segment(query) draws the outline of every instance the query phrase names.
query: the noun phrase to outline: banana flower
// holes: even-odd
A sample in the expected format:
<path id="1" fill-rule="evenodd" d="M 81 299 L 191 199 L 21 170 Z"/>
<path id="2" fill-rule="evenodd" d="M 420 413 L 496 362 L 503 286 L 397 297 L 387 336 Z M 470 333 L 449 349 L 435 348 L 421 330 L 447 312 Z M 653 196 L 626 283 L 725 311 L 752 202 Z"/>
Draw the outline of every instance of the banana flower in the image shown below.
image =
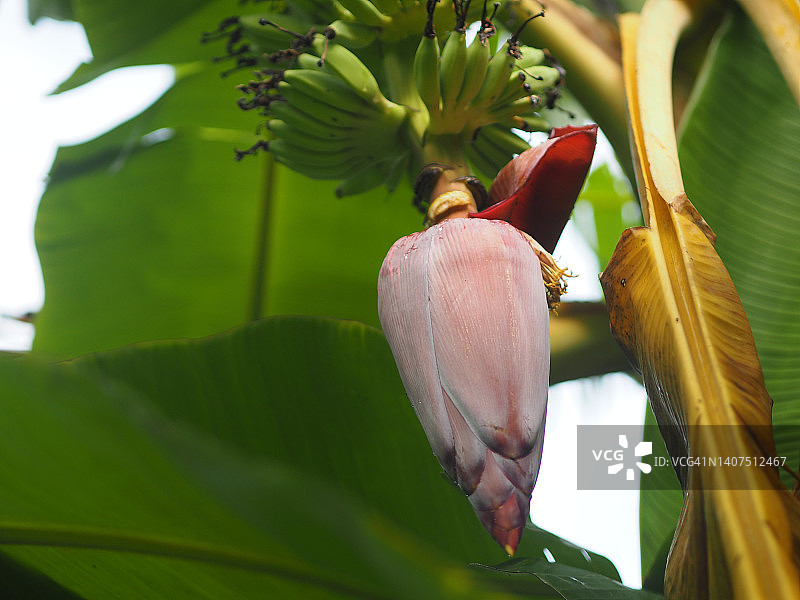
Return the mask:
<path id="1" fill-rule="evenodd" d="M 470 218 L 450 218 L 455 214 L 466 217 L 469 210 L 452 210 L 461 203 L 470 207 L 471 195 L 456 191 L 440 195 L 430 208 L 448 216 L 425 230 L 396 241 L 384 261 L 378 279 L 379 318 L 396 361 L 406 392 L 443 469 L 467 496 L 483 526 L 510 556 L 515 552 L 528 518 L 531 494 L 538 474 L 543 444 L 549 376 L 549 304 L 558 297 L 564 270 L 558 269 L 547 251 L 518 226 L 543 234 L 554 247 L 579 192 L 593 154 L 596 126 L 559 131 L 543 145 L 525 152 L 501 171 L 489 195 L 499 183 L 503 197 L 483 212 L 469 214 Z M 551 183 L 541 173 L 560 176 L 561 182 Z M 546 215 L 544 228 L 535 216 Z"/>

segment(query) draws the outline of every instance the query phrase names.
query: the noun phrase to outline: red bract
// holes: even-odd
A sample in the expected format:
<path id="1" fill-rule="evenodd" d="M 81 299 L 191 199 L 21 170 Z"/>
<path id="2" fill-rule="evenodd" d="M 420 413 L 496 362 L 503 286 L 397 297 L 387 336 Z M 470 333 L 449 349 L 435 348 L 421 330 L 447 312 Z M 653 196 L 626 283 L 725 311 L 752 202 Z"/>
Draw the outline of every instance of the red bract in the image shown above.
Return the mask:
<path id="1" fill-rule="evenodd" d="M 549 316 L 541 265 L 532 241 L 506 222 L 459 218 L 446 221 L 399 240 L 390 250 L 380 271 L 378 286 L 380 319 L 408 395 L 436 455 L 445 471 L 464 490 L 483 525 L 510 555 L 515 552 L 528 517 L 531 493 L 538 473 L 543 441 L 549 373 Z"/>
<path id="2" fill-rule="evenodd" d="M 546 251 L 552 253 L 569 217 L 589 169 L 596 143 L 597 125 L 586 126 L 554 128 L 549 139 L 544 143 L 525 151 L 503 168 L 496 177 L 489 192 L 490 207 L 478 213 L 468 215 L 486 219 L 498 219 L 508 222 L 537 240 Z"/>

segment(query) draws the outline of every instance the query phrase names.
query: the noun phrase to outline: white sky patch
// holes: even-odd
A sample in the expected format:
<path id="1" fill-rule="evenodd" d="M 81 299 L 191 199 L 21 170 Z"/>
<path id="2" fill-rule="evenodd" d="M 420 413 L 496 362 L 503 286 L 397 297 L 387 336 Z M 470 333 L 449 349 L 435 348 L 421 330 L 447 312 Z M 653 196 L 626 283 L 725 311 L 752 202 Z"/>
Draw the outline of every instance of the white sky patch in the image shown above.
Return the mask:
<path id="1" fill-rule="evenodd" d="M 90 60 L 91 53 L 82 28 L 79 24 L 42 19 L 35 28 L 27 22 L 25 1 L 21 0 L 0 1 L 0 54 L 3 58 L 4 93 L 0 97 L 0 129 L 3 133 L 0 149 L 0 350 L 24 350 L 29 348 L 33 337 L 33 326 L 9 318 L 36 311 L 41 307 L 44 297 L 42 277 L 33 239 L 35 215 L 57 147 L 84 142 L 101 134 L 142 111 L 163 93 L 174 81 L 171 67 L 157 66 L 122 69 L 105 75 L 91 83 L 57 96 L 47 96 L 83 62 Z"/>
<path id="2" fill-rule="evenodd" d="M 550 388 L 542 464 L 532 498 L 531 517 L 536 525 L 583 547 L 607 557 L 615 564 L 625 584 L 636 588 L 641 587 L 641 577 L 639 535 L 639 491 L 621 490 L 577 490 L 577 425 L 640 425 L 644 423 L 646 396 L 644 389 L 627 375 L 619 373 L 593 378 L 560 383 Z"/>

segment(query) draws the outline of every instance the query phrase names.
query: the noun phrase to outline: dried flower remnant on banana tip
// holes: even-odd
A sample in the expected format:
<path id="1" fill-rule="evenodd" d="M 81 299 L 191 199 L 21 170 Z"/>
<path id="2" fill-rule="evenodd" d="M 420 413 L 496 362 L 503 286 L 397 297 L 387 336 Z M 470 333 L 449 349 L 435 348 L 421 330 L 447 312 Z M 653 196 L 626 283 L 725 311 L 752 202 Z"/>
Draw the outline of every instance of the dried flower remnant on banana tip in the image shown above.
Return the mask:
<path id="1" fill-rule="evenodd" d="M 532 214 L 559 214 L 574 203 L 593 155 L 596 127 L 586 127 L 555 134 L 535 156 L 522 154 L 516 160 L 526 167 L 509 167 L 520 184 L 492 207 L 499 215 L 485 218 L 484 211 L 475 214 L 472 194 L 458 187 L 438 193 L 428 209 L 429 229 L 401 238 L 390 250 L 381 269 L 378 283 L 379 315 L 408 396 L 441 466 L 465 493 L 483 526 L 510 556 L 515 553 L 528 518 L 530 500 L 541 460 L 549 374 L 549 332 L 548 303 L 556 297 L 544 284 L 547 276 L 560 292 L 562 274 L 547 251 L 514 223 L 530 224 Z M 536 172 L 550 172 L 579 179 L 550 189 Z M 556 240 L 565 224 L 553 217 L 540 231 Z M 532 188 L 535 182 L 554 196 L 548 197 Z M 559 204 L 560 210 L 547 210 L 539 204 Z"/>

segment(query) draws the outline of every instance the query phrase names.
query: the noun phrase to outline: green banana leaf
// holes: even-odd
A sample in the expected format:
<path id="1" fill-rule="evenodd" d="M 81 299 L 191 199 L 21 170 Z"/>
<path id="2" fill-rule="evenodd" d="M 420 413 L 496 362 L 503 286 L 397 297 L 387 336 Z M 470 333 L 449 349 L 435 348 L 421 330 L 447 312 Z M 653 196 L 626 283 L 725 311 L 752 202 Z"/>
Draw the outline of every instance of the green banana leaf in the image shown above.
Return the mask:
<path id="1" fill-rule="evenodd" d="M 207 112 L 204 104 L 186 102 L 187 97 L 224 92 L 227 85 L 209 70 L 196 71 L 178 75 L 178 85 L 137 118 L 88 143 L 59 150 L 36 220 L 36 239 L 48 296 L 36 320 L 37 334 L 33 349 L 56 356 L 68 356 L 158 337 L 204 335 L 248 321 L 259 207 L 259 168 L 255 162 L 231 168 L 231 145 L 247 141 L 244 115 Z"/>
<path id="2" fill-rule="evenodd" d="M 35 24 L 41 18 L 48 17 L 57 20 L 75 20 L 75 16 L 72 5 L 71 0 L 28 0 L 28 19 L 31 24 Z"/>
<path id="3" fill-rule="evenodd" d="M 276 317 L 201 340 L 150 342 L 51 366 L 34 357 L 0 357 L 2 422 L 14 424 L 0 440 L 3 512 L 0 518 L 0 544 L 18 580 L 43 587 L 36 571 L 77 597 L 220 598 L 272 597 L 290 598 L 447 598 L 508 597 L 516 588 L 508 578 L 470 571 L 467 562 L 495 563 L 502 554 L 481 527 L 461 493 L 444 480 L 405 395 L 384 337 L 372 328 L 352 322 L 302 317 Z M 531 526 L 518 550 L 520 556 L 541 557 L 546 547 L 561 564 L 616 580 L 618 576 L 610 561 Z M 552 588 L 539 583 L 525 588 L 540 597 L 552 597 Z"/>
<path id="4" fill-rule="evenodd" d="M 60 92 L 75 88 L 109 71 L 123 66 L 188 62 L 221 54 L 216 48 L 199 45 L 200 33 L 213 30 L 222 19 L 238 12 L 225 0 L 181 0 L 165 3 L 154 0 L 144 0 L 133 5 L 117 0 L 106 2 L 97 2 L 90 0 L 72 0 L 72 17 L 84 26 L 94 59 L 80 66 L 56 91 Z"/>
<path id="5" fill-rule="evenodd" d="M 716 247 L 736 287 L 752 328 L 768 390 L 774 402 L 773 416 L 778 454 L 788 457 L 787 466 L 796 470 L 798 440 L 791 425 L 800 425 L 800 400 L 797 393 L 800 370 L 796 352 L 800 344 L 800 270 L 800 249 L 795 242 L 800 221 L 800 145 L 800 111 L 756 28 L 742 12 L 733 9 L 710 53 L 685 118 L 678 147 L 687 195 L 717 235 Z M 680 494 L 649 490 L 643 486 L 663 487 L 660 483 L 643 478 L 640 515 L 643 575 L 662 560 L 680 511 Z M 791 485 L 791 478 L 783 472 L 784 483 Z"/>
<path id="6" fill-rule="evenodd" d="M 555 590 L 566 600 L 658 600 L 664 597 L 648 591 L 628 588 L 616 581 L 597 573 L 588 573 L 579 568 L 559 563 L 551 563 L 543 559 L 522 558 L 510 560 L 495 566 L 475 565 L 475 567 L 506 574 L 516 581 L 521 588 L 532 580 L 539 580 Z"/>

